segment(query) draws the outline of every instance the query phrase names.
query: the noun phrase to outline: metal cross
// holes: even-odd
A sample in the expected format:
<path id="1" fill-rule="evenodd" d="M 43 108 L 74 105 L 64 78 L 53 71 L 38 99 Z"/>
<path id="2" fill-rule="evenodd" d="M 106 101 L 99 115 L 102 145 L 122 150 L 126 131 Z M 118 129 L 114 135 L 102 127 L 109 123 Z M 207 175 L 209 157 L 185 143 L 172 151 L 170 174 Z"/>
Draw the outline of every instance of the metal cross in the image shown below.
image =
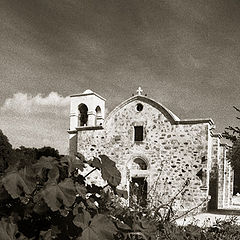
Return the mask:
<path id="1" fill-rule="evenodd" d="M 136 92 L 137 92 L 138 95 L 142 95 L 143 90 L 141 89 L 143 88 L 139 87 Z"/>

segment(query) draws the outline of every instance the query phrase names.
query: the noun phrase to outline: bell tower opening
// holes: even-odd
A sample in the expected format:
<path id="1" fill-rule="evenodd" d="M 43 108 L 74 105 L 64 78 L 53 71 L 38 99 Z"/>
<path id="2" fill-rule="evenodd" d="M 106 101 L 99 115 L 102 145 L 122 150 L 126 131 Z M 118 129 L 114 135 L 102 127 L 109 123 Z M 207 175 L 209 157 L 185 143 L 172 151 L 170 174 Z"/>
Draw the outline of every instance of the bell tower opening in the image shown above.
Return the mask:
<path id="1" fill-rule="evenodd" d="M 79 125 L 82 126 L 86 126 L 88 121 L 88 109 L 86 105 L 85 104 L 81 104 L 78 106 L 79 116 Z"/>
<path id="2" fill-rule="evenodd" d="M 96 112 L 96 124 L 97 126 L 102 125 L 102 120 L 103 120 L 101 108 L 98 106 L 97 106 L 95 110 Z"/>

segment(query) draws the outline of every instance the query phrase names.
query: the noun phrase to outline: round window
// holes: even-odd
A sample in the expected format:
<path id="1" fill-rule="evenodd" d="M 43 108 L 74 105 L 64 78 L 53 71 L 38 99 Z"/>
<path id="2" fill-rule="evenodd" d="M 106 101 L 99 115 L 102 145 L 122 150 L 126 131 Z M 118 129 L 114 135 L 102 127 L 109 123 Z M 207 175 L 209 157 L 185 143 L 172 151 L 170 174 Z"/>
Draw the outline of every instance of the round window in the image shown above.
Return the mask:
<path id="1" fill-rule="evenodd" d="M 139 112 L 143 110 L 143 105 L 140 103 L 138 103 L 136 107 L 137 111 Z"/>

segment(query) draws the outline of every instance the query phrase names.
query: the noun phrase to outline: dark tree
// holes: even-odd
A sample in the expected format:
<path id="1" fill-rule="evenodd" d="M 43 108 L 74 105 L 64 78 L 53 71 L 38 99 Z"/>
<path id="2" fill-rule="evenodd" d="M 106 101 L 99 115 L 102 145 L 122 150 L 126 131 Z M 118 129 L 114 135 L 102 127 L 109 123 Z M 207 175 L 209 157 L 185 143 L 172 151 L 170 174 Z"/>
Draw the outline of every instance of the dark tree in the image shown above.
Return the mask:
<path id="1" fill-rule="evenodd" d="M 37 149 L 36 156 L 37 159 L 39 159 L 43 156 L 48 157 L 48 156 L 57 158 L 58 160 L 60 157 L 58 150 L 55 149 L 51 147 L 44 146 L 44 147 Z"/>
<path id="2" fill-rule="evenodd" d="M 0 129 L 0 175 L 7 167 L 8 169 L 9 164 L 14 160 L 12 160 L 13 152 L 12 145 L 9 143 L 8 138 L 4 135 L 2 131 Z"/>
<path id="3" fill-rule="evenodd" d="M 240 191 L 240 129 L 237 125 L 236 127 L 228 126 L 223 134 L 224 137 L 232 142 L 232 147 L 229 152 L 229 161 L 230 161 L 235 173 L 234 174 L 234 194 L 239 193 Z M 239 113 L 240 111 L 240 109 L 236 107 L 233 108 Z M 240 117 L 235 117 L 239 120 L 240 120 Z"/>
<path id="4" fill-rule="evenodd" d="M 238 126 L 234 127 L 230 126 L 226 128 L 224 133 L 223 134 L 224 137 L 232 142 L 232 149 L 231 149 L 229 158 L 231 163 L 234 170 L 239 169 L 240 169 L 240 129 Z M 235 110 L 239 113 L 240 113 L 240 109 L 236 107 L 234 107 Z M 240 117 L 235 117 L 239 120 L 240 120 Z"/>

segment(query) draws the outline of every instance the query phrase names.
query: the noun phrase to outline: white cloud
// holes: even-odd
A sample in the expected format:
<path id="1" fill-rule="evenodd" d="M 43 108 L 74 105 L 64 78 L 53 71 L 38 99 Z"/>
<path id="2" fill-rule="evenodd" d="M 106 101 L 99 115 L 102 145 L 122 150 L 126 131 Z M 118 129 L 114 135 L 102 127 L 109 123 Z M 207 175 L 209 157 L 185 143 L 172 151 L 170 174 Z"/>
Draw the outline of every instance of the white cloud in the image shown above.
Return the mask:
<path id="1" fill-rule="evenodd" d="M 58 149 L 62 153 L 66 155 L 68 146 L 68 137 L 67 130 L 69 126 L 69 115 L 70 97 L 63 97 L 56 92 L 52 92 L 46 96 L 39 94 L 33 96 L 30 94 L 18 92 L 11 97 L 7 98 L 0 109 L 0 128 L 8 138 L 13 147 L 17 147 L 22 145 L 28 147 L 37 147 L 50 146 Z"/>
<path id="2" fill-rule="evenodd" d="M 14 94 L 12 98 L 7 98 L 4 103 L 0 110 L 5 113 L 17 113 L 21 115 L 25 115 L 43 113 L 49 113 L 58 115 L 62 115 L 66 116 L 68 114 L 69 110 L 70 97 L 64 97 L 60 95 L 56 92 L 52 92 L 47 96 L 45 97 L 41 95 L 43 94 L 38 94 L 35 96 L 30 95 L 30 94 L 18 92 L 19 93 Z"/>

